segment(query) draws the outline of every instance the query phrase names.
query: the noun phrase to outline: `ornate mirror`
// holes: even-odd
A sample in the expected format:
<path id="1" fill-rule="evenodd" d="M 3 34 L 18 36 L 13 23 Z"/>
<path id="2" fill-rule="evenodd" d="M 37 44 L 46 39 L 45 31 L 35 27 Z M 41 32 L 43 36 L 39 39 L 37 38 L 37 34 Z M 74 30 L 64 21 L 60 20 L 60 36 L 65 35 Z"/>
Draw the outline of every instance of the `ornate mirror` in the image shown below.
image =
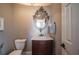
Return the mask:
<path id="1" fill-rule="evenodd" d="M 42 31 L 47 25 L 48 23 L 49 18 L 48 13 L 42 8 L 44 7 L 40 7 L 40 9 L 36 11 L 34 16 L 33 17 L 33 21 L 35 22 L 35 26 L 38 30 L 39 28 L 40 34 L 39 36 L 43 36 Z"/>

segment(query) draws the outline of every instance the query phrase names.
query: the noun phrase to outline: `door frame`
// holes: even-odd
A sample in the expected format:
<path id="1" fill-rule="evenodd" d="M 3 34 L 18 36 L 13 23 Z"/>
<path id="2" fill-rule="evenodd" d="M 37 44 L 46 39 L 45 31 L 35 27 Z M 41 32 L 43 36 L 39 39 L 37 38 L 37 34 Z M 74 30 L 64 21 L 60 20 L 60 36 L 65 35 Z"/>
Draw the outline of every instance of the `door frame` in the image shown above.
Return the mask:
<path id="1" fill-rule="evenodd" d="M 71 47 L 68 47 L 72 45 L 71 34 L 71 4 L 69 3 L 63 3 L 62 6 L 62 26 L 61 24 L 62 28 L 62 31 L 61 29 L 62 35 L 62 44 L 63 42 L 65 46 L 65 50 L 63 47 L 62 50 L 62 54 L 67 54 L 65 55 L 72 53 L 70 51 Z"/>

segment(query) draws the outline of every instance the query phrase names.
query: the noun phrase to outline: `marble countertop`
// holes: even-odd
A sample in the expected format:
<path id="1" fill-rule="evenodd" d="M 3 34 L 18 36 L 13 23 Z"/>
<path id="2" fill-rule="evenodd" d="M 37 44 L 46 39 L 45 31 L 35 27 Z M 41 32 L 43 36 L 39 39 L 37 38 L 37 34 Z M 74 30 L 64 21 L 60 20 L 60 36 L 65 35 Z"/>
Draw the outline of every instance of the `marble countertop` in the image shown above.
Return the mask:
<path id="1" fill-rule="evenodd" d="M 49 36 L 34 36 L 36 37 L 32 37 L 32 40 L 55 40 Z"/>

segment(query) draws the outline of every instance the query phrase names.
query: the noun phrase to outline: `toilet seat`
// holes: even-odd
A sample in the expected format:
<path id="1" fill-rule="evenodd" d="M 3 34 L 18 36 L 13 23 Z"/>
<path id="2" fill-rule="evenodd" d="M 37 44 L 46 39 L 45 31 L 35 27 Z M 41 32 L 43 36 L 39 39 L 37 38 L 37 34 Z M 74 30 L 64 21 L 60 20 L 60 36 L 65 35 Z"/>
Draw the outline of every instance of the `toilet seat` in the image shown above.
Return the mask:
<path id="1" fill-rule="evenodd" d="M 22 54 L 22 50 L 16 50 L 12 51 L 9 55 L 21 55 Z"/>

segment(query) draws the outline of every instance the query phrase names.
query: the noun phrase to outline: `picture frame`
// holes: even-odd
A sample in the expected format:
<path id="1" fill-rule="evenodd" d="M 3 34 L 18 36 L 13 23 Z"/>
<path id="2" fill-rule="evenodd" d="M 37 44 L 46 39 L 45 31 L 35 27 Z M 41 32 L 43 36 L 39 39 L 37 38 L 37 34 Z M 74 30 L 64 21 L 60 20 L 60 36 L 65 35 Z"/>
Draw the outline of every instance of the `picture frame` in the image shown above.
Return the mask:
<path id="1" fill-rule="evenodd" d="M 4 18 L 2 17 L 0 17 L 0 31 L 3 31 L 4 29 Z"/>

